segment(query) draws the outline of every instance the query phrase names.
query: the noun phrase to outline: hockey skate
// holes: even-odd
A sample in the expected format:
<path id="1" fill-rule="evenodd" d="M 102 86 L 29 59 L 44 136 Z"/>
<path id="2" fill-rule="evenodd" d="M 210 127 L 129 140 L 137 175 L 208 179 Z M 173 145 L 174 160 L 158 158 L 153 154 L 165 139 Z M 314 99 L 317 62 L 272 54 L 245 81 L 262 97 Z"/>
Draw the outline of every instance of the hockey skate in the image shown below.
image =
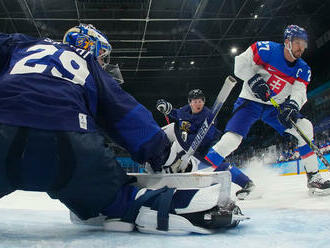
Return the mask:
<path id="1" fill-rule="evenodd" d="M 307 173 L 307 186 L 309 190 L 309 194 L 314 195 L 329 195 L 330 193 L 330 180 L 327 180 L 322 177 L 319 172 L 310 173 Z"/>
<path id="2" fill-rule="evenodd" d="M 132 206 L 128 211 L 121 219 L 106 219 L 104 223 L 104 229 L 108 231 L 123 231 L 127 232 L 132 231 L 136 228 L 139 232 L 150 233 L 180 235 L 192 233 L 210 234 L 224 228 L 229 228 L 237 226 L 239 222 L 250 218 L 243 215 L 238 206 L 231 202 L 225 206 L 219 206 L 219 193 L 221 189 L 221 184 L 216 184 L 211 186 L 197 189 L 179 189 L 164 187 L 157 190 L 153 190 L 144 188 L 139 191 Z"/>
<path id="3" fill-rule="evenodd" d="M 259 199 L 262 196 L 261 193 L 256 191 L 256 187 L 254 183 L 250 180 L 244 187 L 236 192 L 236 196 L 238 200 Z"/>

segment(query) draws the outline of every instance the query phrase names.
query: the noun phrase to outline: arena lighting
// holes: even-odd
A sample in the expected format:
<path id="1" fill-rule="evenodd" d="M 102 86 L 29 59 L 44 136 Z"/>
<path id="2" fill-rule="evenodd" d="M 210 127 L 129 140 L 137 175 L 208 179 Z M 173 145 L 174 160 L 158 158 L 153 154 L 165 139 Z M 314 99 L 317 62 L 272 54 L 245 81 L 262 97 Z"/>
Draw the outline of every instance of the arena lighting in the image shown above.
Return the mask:
<path id="1" fill-rule="evenodd" d="M 232 47 L 231 49 L 231 53 L 234 54 L 238 53 L 237 52 L 237 48 L 236 47 Z"/>
<path id="2" fill-rule="evenodd" d="M 195 61 L 190 61 L 191 66 L 192 65 L 195 64 Z"/>

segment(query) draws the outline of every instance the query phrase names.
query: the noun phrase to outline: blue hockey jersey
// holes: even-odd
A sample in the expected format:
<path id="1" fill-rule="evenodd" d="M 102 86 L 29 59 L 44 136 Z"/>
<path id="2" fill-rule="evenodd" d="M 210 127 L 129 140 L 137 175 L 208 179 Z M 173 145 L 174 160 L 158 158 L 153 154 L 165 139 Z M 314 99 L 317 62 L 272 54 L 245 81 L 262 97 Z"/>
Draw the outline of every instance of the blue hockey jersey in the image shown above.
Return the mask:
<path id="1" fill-rule="evenodd" d="M 178 109 L 174 109 L 169 113 L 169 117 L 176 121 L 175 129 L 176 135 L 181 146 L 186 150 L 188 150 L 195 137 L 197 134 L 205 119 L 209 117 L 211 111 L 208 107 L 204 106 L 201 112 L 196 114 L 192 114 L 190 105 L 188 104 Z M 214 142 L 220 137 L 220 130 L 216 129 L 214 125 L 212 125 L 209 130 L 207 134 L 204 138 L 200 146 L 199 150 L 205 150 L 209 148 L 212 144 Z M 188 133 L 187 141 L 185 142 L 180 139 L 182 130 Z"/>
<path id="2" fill-rule="evenodd" d="M 0 123 L 49 130 L 84 132 L 94 132 L 101 127 L 111 138 L 130 152 L 135 160 L 139 162 L 150 161 L 157 164 L 162 163 L 167 157 L 170 147 L 167 137 L 154 120 L 150 112 L 141 105 L 130 95 L 124 91 L 112 77 L 101 68 L 95 58 L 88 51 L 76 48 L 59 42 L 55 42 L 50 39 L 39 39 L 20 34 L 0 34 Z"/>

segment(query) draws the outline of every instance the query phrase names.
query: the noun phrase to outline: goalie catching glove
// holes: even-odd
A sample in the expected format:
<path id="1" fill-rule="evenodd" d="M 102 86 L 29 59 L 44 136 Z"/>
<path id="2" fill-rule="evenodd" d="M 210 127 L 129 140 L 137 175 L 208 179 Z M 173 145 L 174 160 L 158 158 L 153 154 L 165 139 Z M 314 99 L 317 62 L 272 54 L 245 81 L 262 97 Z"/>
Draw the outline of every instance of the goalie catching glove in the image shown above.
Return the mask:
<path id="1" fill-rule="evenodd" d="M 241 220 L 249 219 L 241 213 L 238 206 L 231 202 L 226 206 L 218 206 L 221 188 L 221 184 L 216 184 L 211 186 L 203 188 L 184 189 L 180 189 L 164 187 L 160 189 L 154 190 L 144 188 L 138 192 L 132 205 L 121 219 L 106 219 L 104 223 L 104 229 L 108 231 L 133 231 L 136 226 L 138 231 L 146 233 L 173 234 L 179 235 L 193 233 L 209 234 L 213 233 L 220 228 L 237 226 Z"/>

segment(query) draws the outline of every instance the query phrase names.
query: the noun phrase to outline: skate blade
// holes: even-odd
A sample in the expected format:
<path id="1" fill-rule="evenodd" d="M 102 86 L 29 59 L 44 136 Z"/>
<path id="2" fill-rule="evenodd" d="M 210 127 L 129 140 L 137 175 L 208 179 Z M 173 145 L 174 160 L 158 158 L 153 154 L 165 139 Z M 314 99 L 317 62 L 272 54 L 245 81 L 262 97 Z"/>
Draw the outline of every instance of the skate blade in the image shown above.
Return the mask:
<path id="1" fill-rule="evenodd" d="M 330 195 L 330 189 L 325 189 L 321 190 L 323 189 L 313 188 L 309 188 L 309 192 L 308 192 L 310 196 L 326 196 Z"/>
<path id="2" fill-rule="evenodd" d="M 251 219 L 250 217 L 243 215 L 237 214 L 239 215 L 233 214 L 232 217 L 232 221 L 243 221 Z"/>

